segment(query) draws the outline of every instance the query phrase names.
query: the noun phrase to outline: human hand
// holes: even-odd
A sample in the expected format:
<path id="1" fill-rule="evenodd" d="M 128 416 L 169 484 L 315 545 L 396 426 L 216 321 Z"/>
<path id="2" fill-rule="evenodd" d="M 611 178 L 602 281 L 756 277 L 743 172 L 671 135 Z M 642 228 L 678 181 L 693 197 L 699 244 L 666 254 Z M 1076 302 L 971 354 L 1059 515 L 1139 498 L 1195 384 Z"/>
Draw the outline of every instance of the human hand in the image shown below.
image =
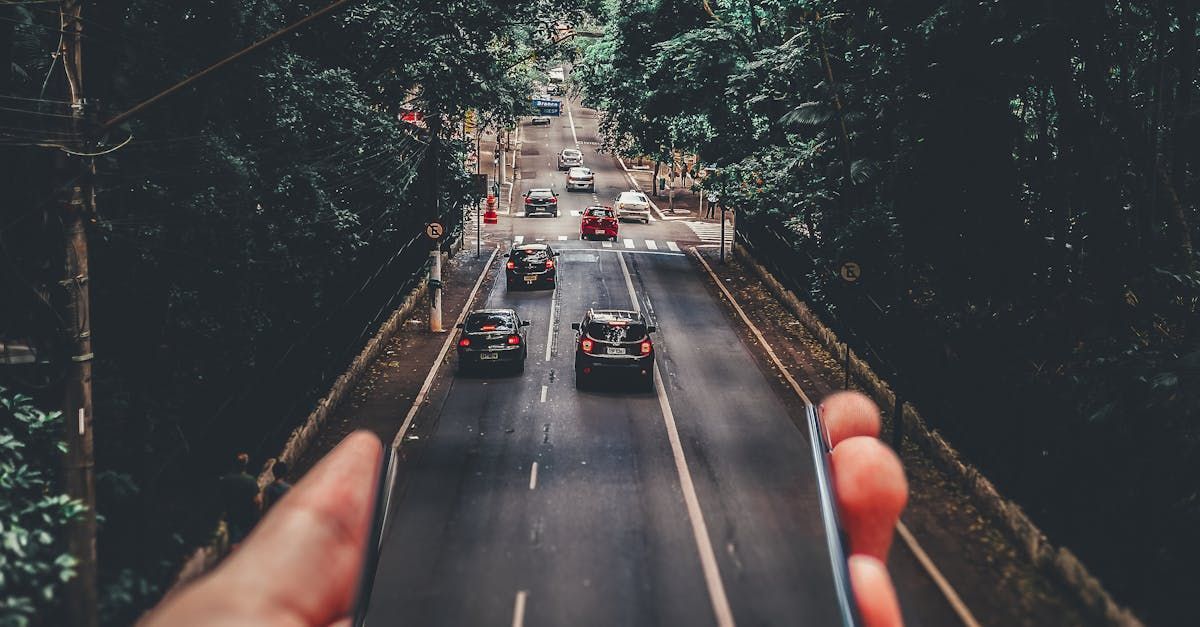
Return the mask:
<path id="1" fill-rule="evenodd" d="M 349 625 L 373 511 L 377 478 L 383 451 L 379 440 L 368 432 L 356 432 L 347 437 L 282 498 L 247 538 L 216 570 L 167 598 L 141 621 L 142 627 L 209 626 L 276 626 L 285 627 Z"/>
<path id="2" fill-rule="evenodd" d="M 823 400 L 819 409 L 832 449 L 831 461 L 835 491 L 842 523 L 848 537 L 851 553 L 848 566 L 852 586 L 864 627 L 900 627 L 903 623 L 896 593 L 885 563 L 899 515 L 907 503 L 908 487 L 901 461 L 894 451 L 878 440 L 881 424 L 880 411 L 870 399 L 858 392 L 839 392 Z"/>

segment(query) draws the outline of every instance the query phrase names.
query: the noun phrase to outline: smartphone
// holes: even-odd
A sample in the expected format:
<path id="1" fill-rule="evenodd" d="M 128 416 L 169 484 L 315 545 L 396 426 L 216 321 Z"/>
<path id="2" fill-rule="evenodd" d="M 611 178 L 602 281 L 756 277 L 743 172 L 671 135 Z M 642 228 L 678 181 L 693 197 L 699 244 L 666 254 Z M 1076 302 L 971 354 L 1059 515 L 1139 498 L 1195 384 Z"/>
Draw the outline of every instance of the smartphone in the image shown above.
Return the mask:
<path id="1" fill-rule="evenodd" d="M 391 508 L 391 499 L 394 492 L 399 463 L 397 448 L 381 445 L 385 447 L 383 459 L 377 478 L 376 496 L 370 531 L 366 545 L 362 572 L 356 597 L 353 625 L 357 627 L 365 624 L 382 544 L 385 537 Z"/>

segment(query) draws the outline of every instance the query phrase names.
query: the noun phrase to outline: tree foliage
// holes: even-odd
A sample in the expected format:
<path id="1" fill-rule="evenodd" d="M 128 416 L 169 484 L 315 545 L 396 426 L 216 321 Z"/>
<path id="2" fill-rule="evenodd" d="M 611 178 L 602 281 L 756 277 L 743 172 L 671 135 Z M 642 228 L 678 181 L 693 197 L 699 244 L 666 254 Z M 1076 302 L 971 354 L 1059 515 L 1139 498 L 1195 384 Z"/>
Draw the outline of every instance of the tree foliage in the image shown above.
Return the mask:
<path id="1" fill-rule="evenodd" d="M 162 591 L 184 549 L 208 538 L 216 511 L 207 506 L 212 481 L 235 451 L 248 450 L 256 462 L 276 453 L 290 429 L 351 358 L 379 320 L 421 273 L 429 254 L 421 235 L 425 222 L 438 216 L 453 227 L 471 196 L 466 160 L 475 143 L 462 136 L 460 124 L 468 109 L 491 128 L 510 126 L 527 108 L 530 82 L 557 50 L 553 27 L 575 10 L 562 0 L 453 0 L 435 3 L 399 1 L 353 3 L 161 102 L 99 139 L 97 152 L 122 146 L 96 158 L 97 213 L 90 228 L 99 509 L 104 518 L 99 547 L 107 622 L 127 624 Z M 32 338 L 55 360 L 62 234 L 55 201 L 54 144 L 70 141 L 61 65 L 50 53 L 58 44 L 59 17 L 52 4 L 0 4 L 0 182 L 7 195 L 0 217 L 0 338 Z M 84 6 L 84 92 L 102 121 L 315 10 L 323 3 L 252 0 L 190 4 L 121 0 Z M 53 364 L 0 371 L 0 375 L 52 403 L 60 380 Z M 407 109 L 423 113 L 425 127 L 403 123 L 396 116 Z"/>
<path id="2" fill-rule="evenodd" d="M 1200 521 L 1200 402 L 1197 239 L 1197 2 L 1007 2 L 774 0 L 675 2 L 643 0 L 609 5 L 606 38 L 584 49 L 580 79 L 605 115 L 609 145 L 654 152 L 670 138 L 720 169 L 706 184 L 739 213 L 739 232 L 762 245 L 781 233 L 793 282 L 861 349 L 876 348 L 877 367 L 896 372 L 898 385 L 1058 540 L 1077 550 L 1111 588 L 1151 618 L 1179 620 L 1178 603 L 1197 582 L 1194 565 L 1200 554 L 1194 530 Z M 847 259 L 861 264 L 864 280 L 848 287 L 833 270 Z"/>

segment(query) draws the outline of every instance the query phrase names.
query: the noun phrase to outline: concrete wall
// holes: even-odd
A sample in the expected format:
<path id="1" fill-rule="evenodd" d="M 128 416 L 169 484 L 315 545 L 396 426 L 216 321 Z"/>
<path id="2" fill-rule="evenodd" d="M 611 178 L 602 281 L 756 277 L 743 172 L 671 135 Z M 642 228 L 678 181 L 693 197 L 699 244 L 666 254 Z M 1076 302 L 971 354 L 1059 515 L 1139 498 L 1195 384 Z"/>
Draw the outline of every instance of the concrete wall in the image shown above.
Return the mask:
<path id="1" fill-rule="evenodd" d="M 1042 571 L 1058 579 L 1070 590 L 1076 594 L 1083 605 L 1106 624 L 1126 627 L 1141 626 L 1141 622 L 1129 610 L 1118 605 L 1101 584 L 1068 549 L 1054 546 L 1047 537 L 1028 517 L 1019 506 L 1001 496 L 993 484 L 973 466 L 963 460 L 957 451 L 935 430 L 930 428 L 916 408 L 906 402 L 901 420 L 904 434 L 910 438 L 946 472 L 967 490 L 977 507 L 1010 534 L 1028 558 Z M 737 244 L 733 252 L 745 266 L 753 269 L 770 290 L 822 345 L 824 349 L 847 364 L 846 351 L 850 352 L 849 369 L 854 381 L 882 408 L 894 407 L 895 395 L 890 386 L 838 338 L 802 300 L 776 280 L 765 267 L 758 263 L 744 246 Z"/>

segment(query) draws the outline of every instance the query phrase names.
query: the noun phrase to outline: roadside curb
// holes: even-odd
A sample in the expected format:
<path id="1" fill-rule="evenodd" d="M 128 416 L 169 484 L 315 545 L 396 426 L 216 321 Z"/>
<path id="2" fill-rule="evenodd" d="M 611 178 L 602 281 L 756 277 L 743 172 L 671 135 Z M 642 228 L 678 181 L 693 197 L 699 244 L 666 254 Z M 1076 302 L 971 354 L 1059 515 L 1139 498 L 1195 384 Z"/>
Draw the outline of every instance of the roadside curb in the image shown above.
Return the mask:
<path id="1" fill-rule="evenodd" d="M 1004 498 L 990 481 L 976 468 L 963 460 L 960 454 L 934 429 L 930 429 L 918 410 L 910 404 L 906 404 L 900 422 L 905 434 L 912 438 L 940 467 L 963 486 L 980 510 L 999 522 L 1021 548 L 1026 557 L 1040 570 L 1058 580 L 1078 598 L 1082 605 L 1105 624 L 1122 627 L 1142 627 L 1143 623 L 1127 608 L 1120 606 L 1071 551 L 1064 547 L 1055 547 L 1048 538 L 1028 517 L 1018 505 Z M 796 294 L 786 288 L 740 244 L 734 242 L 734 256 L 754 271 L 778 300 L 794 315 L 828 352 L 849 365 L 849 372 L 880 407 L 892 407 L 896 396 L 888 384 L 873 371 L 868 364 L 838 340 L 836 334 L 821 321 Z"/>

